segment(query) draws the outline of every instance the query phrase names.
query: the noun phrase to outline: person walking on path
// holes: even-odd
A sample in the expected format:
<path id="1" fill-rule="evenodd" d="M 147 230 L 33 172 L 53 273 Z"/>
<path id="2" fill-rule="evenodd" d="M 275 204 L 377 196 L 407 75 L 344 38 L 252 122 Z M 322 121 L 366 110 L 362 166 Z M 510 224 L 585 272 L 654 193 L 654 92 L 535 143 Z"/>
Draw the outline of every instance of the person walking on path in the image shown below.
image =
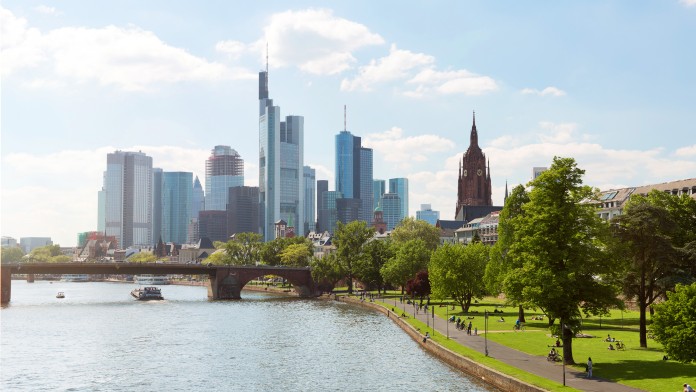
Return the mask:
<path id="1" fill-rule="evenodd" d="M 592 368 L 593 364 L 591 358 L 592 357 L 588 357 L 587 365 L 587 378 L 591 378 L 592 376 Z"/>

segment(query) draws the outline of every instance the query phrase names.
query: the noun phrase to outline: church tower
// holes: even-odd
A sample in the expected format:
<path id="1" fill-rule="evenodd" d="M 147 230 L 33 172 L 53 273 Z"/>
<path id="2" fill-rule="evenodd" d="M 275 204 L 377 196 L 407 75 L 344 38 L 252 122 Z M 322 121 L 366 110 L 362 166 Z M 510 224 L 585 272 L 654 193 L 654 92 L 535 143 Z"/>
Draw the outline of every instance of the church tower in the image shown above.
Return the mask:
<path id="1" fill-rule="evenodd" d="M 470 135 L 470 144 L 462 159 L 459 167 L 458 190 L 458 196 L 455 219 L 458 219 L 465 215 L 461 212 L 465 206 L 492 206 L 490 168 L 485 156 L 478 144 L 478 135 L 475 120 L 475 112 Z"/>

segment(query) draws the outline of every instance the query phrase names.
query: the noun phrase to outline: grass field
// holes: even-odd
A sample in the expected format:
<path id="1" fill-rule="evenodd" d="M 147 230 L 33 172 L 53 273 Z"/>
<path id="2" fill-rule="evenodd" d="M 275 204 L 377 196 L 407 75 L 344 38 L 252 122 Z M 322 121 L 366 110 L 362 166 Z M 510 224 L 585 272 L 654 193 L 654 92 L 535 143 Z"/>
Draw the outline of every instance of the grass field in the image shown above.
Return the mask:
<path id="1" fill-rule="evenodd" d="M 652 339 L 648 339 L 648 348 L 640 348 L 638 331 L 639 315 L 637 311 L 612 310 L 609 317 L 591 317 L 583 319 L 583 333 L 586 337 L 573 339 L 573 358 L 578 365 L 575 369 L 584 371 L 584 364 L 590 356 L 594 362 L 593 371 L 595 376 L 612 380 L 647 391 L 681 391 L 683 383 L 696 384 L 696 364 L 684 364 L 669 360 L 661 360 L 665 354 L 661 345 Z M 503 300 L 486 297 L 478 303 L 474 303 L 467 314 L 462 313 L 458 305 L 452 311 L 452 302 L 430 301 L 434 306 L 436 315 L 442 318 L 454 315 L 473 323 L 479 334 L 484 334 L 484 311 L 489 310 L 488 339 L 515 349 L 534 355 L 545 356 L 557 338 L 552 337 L 548 328 L 548 320 L 530 320 L 534 316 L 542 316 L 541 312 L 525 309 L 525 331 L 513 331 L 513 326 L 517 316 L 517 307 L 506 306 Z M 608 350 L 609 343 L 605 341 L 608 334 L 626 345 L 626 350 Z M 387 307 L 401 293 L 394 292 L 389 294 L 384 303 Z M 506 321 L 496 322 L 501 317 Z M 492 313 L 495 309 L 503 313 Z"/>

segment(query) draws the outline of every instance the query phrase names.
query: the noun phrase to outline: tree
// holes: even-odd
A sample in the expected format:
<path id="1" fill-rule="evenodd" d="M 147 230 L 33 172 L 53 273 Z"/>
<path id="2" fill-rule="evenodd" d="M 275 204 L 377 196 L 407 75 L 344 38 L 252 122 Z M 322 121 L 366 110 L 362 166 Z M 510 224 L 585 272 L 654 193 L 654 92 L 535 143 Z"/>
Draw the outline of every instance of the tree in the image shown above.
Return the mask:
<path id="1" fill-rule="evenodd" d="M 313 254 L 311 243 L 302 243 L 300 244 L 291 244 L 286 247 L 282 252 L 280 256 L 282 265 L 288 266 L 301 267 L 305 267 L 309 265 L 309 261 Z"/>
<path id="2" fill-rule="evenodd" d="M 20 262 L 24 254 L 23 250 L 19 247 L 3 247 L 1 253 L 0 259 L 6 263 L 15 263 Z"/>
<path id="3" fill-rule="evenodd" d="M 354 273 L 354 268 L 364 256 L 363 248 L 367 241 L 374 236 L 374 232 L 372 228 L 367 227 L 366 221 L 354 221 L 344 224 L 339 221 L 334 235 L 333 242 L 337 249 L 337 259 L 342 269 L 346 274 L 349 294 L 352 294 L 352 290 Z"/>
<path id="4" fill-rule="evenodd" d="M 623 214 L 614 218 L 612 222 L 615 226 L 615 231 L 618 238 L 614 251 L 625 256 L 625 270 L 623 282 L 623 291 L 625 296 L 630 299 L 635 298 L 640 313 L 639 324 L 639 332 L 640 346 L 647 348 L 647 325 L 646 314 L 647 308 L 675 286 L 677 278 L 682 271 L 676 249 L 673 247 L 671 237 L 676 229 L 675 223 L 666 209 L 652 204 L 649 200 L 643 197 L 637 196 L 630 200 Z"/>
<path id="5" fill-rule="evenodd" d="M 485 285 L 483 281 L 483 277 L 489 257 L 489 247 L 479 242 L 467 245 L 457 244 L 445 244 L 436 250 L 432 255 L 429 266 L 430 279 L 434 295 L 439 298 L 451 297 L 460 304 L 463 312 L 468 312 L 473 298 L 482 298 L 485 293 Z"/>
<path id="6" fill-rule="evenodd" d="M 407 217 L 392 231 L 391 236 L 392 241 L 398 244 L 401 244 L 414 239 L 418 239 L 422 240 L 427 248 L 432 251 L 438 247 L 440 243 L 440 233 L 439 229 L 422 220 L 417 220 L 412 217 Z"/>
<path id="7" fill-rule="evenodd" d="M 406 292 L 413 297 L 418 297 L 422 301 L 425 296 L 429 296 L 431 293 L 431 286 L 429 278 L 429 274 L 427 270 L 423 270 L 418 272 L 417 272 L 415 277 L 406 283 Z"/>
<path id="8" fill-rule="evenodd" d="M 365 256 L 357 261 L 354 269 L 354 273 L 357 278 L 370 289 L 377 288 L 378 292 L 384 287 L 384 280 L 380 272 L 382 267 L 393 255 L 389 240 L 383 240 L 371 239 L 364 245 L 363 249 Z"/>
<path id="9" fill-rule="evenodd" d="M 338 281 L 343 278 L 345 274 L 337 260 L 335 253 L 330 253 L 320 258 L 315 256 L 310 262 L 312 278 L 316 282 L 319 289 L 326 292 L 332 291 Z"/>
<path id="10" fill-rule="evenodd" d="M 238 233 L 229 241 L 223 247 L 228 257 L 229 264 L 240 265 L 254 265 L 259 261 L 262 247 L 263 247 L 262 238 L 261 234 L 248 232 L 243 233 Z"/>
<path id="11" fill-rule="evenodd" d="M 157 260 L 157 256 L 150 252 L 138 252 L 138 253 L 131 255 L 128 259 L 128 261 L 136 263 L 144 263 L 153 262 Z"/>
<path id="12" fill-rule="evenodd" d="M 580 328 L 581 313 L 596 315 L 606 312 L 610 306 L 622 306 L 617 297 L 617 289 L 605 276 L 616 272 L 614 261 L 605 250 L 605 244 L 608 237 L 608 224 L 600 219 L 596 213 L 596 205 L 585 201 L 597 199 L 597 193 L 592 188 L 582 185 L 583 170 L 579 169 L 573 159 L 554 157 L 551 168 L 529 183 L 533 187 L 529 194 L 529 202 L 522 204 L 522 214 L 513 220 L 513 239 L 507 255 L 511 261 L 503 283 L 504 293 L 519 305 L 541 308 L 549 317 L 560 320 L 559 331 L 563 344 L 563 356 L 566 363 L 573 364 L 572 338 Z"/>
<path id="13" fill-rule="evenodd" d="M 205 262 L 208 263 L 216 265 L 221 265 L 228 264 L 228 258 L 226 252 L 223 250 L 217 250 L 211 254 L 206 258 Z"/>
<path id="14" fill-rule="evenodd" d="M 667 300 L 661 304 L 655 305 L 656 311 L 651 329 L 656 341 L 663 345 L 669 357 L 685 364 L 696 360 L 696 282 L 688 286 L 679 284 L 675 288 L 675 292 L 667 294 Z"/>
<path id="15" fill-rule="evenodd" d="M 507 256 L 511 245 L 514 241 L 515 235 L 514 229 L 515 225 L 515 219 L 519 218 L 523 213 L 522 206 L 529 201 L 529 196 L 523 185 L 517 185 L 512 190 L 511 194 L 507 199 L 504 207 L 500 214 L 498 229 L 498 241 L 489 250 L 490 259 L 486 266 L 486 270 L 484 276 L 484 281 L 489 292 L 495 294 L 499 294 L 502 290 L 503 282 L 506 274 L 510 269 L 510 264 L 513 260 Z M 518 303 L 518 318 L 521 322 L 525 322 L 524 307 Z M 552 323 L 553 319 L 549 317 L 549 322 Z"/>
<path id="16" fill-rule="evenodd" d="M 296 237 L 288 238 L 280 237 L 263 244 L 260 254 L 260 257 L 264 264 L 272 266 L 282 265 L 281 255 L 285 248 L 292 244 L 300 244 L 308 242 L 309 240 L 303 237 Z"/>
<path id="17" fill-rule="evenodd" d="M 35 262 L 53 262 L 52 258 L 56 256 L 62 255 L 60 245 L 56 244 L 57 245 L 48 245 L 41 247 L 36 248 L 31 251 L 27 256 L 27 258 Z"/>
<path id="18" fill-rule="evenodd" d="M 394 243 L 395 249 L 394 256 L 387 261 L 381 269 L 381 274 L 386 282 L 402 287 L 403 292 L 407 281 L 415 276 L 417 272 L 426 269 L 432 252 L 426 246 L 425 241 L 418 239 L 412 239 L 400 244 Z"/>

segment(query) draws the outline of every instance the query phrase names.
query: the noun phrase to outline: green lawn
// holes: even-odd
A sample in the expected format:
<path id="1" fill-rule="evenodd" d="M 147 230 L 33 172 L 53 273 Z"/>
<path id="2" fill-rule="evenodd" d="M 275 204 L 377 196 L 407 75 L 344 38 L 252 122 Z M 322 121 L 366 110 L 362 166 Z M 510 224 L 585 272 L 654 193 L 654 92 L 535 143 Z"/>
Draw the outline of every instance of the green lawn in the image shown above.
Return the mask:
<path id="1" fill-rule="evenodd" d="M 588 357 L 593 357 L 593 372 L 597 377 L 611 379 L 630 386 L 649 391 L 667 391 L 680 390 L 683 382 L 696 383 L 696 364 L 683 364 L 673 361 L 662 361 L 664 353 L 660 344 L 648 338 L 648 348 L 639 348 L 638 319 L 638 311 L 613 310 L 609 317 L 592 317 L 583 319 L 583 333 L 594 337 L 573 339 L 573 359 L 583 366 L 577 366 L 576 370 L 583 370 Z M 489 316 L 488 339 L 533 355 L 545 356 L 556 339 L 550 336 L 547 320 L 537 321 L 531 320 L 532 316 L 541 315 L 539 311 L 525 310 L 525 331 L 515 332 L 512 328 L 517 317 L 517 307 L 505 306 L 503 300 L 488 297 L 478 303 L 473 303 L 469 314 L 462 313 L 459 305 L 452 310 L 452 302 L 430 301 L 434 306 L 436 315 L 444 319 L 446 314 L 458 316 L 467 321 L 471 321 L 480 334 L 484 334 L 484 310 L 492 312 L 496 309 L 503 313 L 493 313 Z M 625 350 L 607 350 L 609 343 L 604 341 L 608 334 L 622 342 L 627 346 Z M 384 304 L 389 307 L 393 304 L 393 299 L 387 298 Z M 505 322 L 495 321 L 502 316 Z M 387 295 L 398 295 L 394 292 Z"/>

